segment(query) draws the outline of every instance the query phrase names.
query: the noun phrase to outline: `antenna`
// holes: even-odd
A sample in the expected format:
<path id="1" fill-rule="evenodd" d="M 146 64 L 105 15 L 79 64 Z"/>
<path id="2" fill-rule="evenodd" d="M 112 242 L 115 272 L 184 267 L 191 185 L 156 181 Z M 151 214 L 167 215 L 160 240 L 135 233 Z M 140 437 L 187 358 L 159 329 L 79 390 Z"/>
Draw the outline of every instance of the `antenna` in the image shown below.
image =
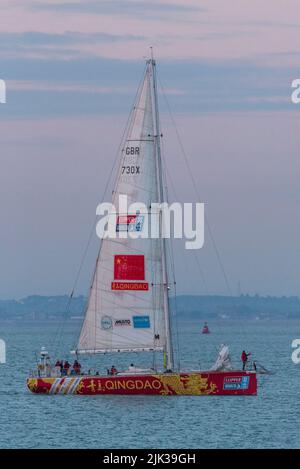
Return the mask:
<path id="1" fill-rule="evenodd" d="M 150 50 L 151 60 L 153 60 L 153 46 L 150 46 Z"/>

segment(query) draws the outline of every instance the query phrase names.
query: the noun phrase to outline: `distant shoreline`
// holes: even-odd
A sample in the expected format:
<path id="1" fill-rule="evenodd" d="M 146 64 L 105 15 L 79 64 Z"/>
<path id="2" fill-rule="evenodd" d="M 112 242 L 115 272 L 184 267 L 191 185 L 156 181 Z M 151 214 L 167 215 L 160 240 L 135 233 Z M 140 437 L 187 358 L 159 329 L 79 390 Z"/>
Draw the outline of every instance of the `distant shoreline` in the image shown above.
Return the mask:
<path id="1" fill-rule="evenodd" d="M 209 320 L 213 319 L 228 320 L 226 319 L 260 320 L 283 319 L 300 319 L 300 298 L 295 296 L 289 297 L 254 296 L 244 295 L 234 297 L 217 295 L 177 295 L 176 302 L 174 297 L 170 298 L 171 312 L 177 310 L 177 314 L 178 318 L 185 318 Z M 20 300 L 0 300 L 0 322 L 6 322 L 9 320 L 17 321 L 35 322 L 40 321 L 59 322 L 66 318 L 75 322 L 83 319 L 87 299 L 82 295 L 72 298 L 70 305 L 68 295 L 48 296 L 31 295 Z"/>

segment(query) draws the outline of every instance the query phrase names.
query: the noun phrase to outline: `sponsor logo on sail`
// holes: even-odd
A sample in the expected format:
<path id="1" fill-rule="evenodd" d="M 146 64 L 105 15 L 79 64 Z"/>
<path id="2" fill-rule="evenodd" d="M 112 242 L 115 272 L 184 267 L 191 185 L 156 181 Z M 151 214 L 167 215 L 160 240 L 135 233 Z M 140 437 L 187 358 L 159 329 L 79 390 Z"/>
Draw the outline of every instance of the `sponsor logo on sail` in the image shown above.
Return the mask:
<path id="1" fill-rule="evenodd" d="M 126 290 L 137 291 L 147 291 L 149 290 L 149 286 L 148 282 L 117 282 L 113 281 L 111 284 L 111 289 L 114 290 L 118 290 L 122 291 Z"/>
<path id="2" fill-rule="evenodd" d="M 113 322 L 111 317 L 106 315 L 101 317 L 101 328 L 105 330 L 111 329 L 113 326 Z"/>
<path id="3" fill-rule="evenodd" d="M 144 220 L 144 216 L 142 215 L 119 215 L 117 218 L 116 231 L 119 232 L 123 231 L 128 232 L 141 232 L 143 227 Z"/>
<path id="4" fill-rule="evenodd" d="M 114 322 L 114 326 L 131 326 L 131 320 L 129 319 L 116 319 Z"/>
<path id="5" fill-rule="evenodd" d="M 150 317 L 148 316 L 133 316 L 133 327 L 136 328 L 150 328 Z"/>
<path id="6" fill-rule="evenodd" d="M 169 205 L 167 202 L 158 203 L 154 202 L 148 206 L 144 203 L 138 201 L 128 205 L 128 198 L 127 194 L 119 194 L 119 198 L 117 208 L 114 204 L 105 202 L 98 205 L 95 213 L 102 218 L 97 222 L 96 229 L 96 233 L 100 239 L 112 238 L 127 239 L 156 239 L 163 238 L 186 239 L 185 244 L 185 249 L 199 249 L 203 247 L 204 243 L 204 203 L 183 203 L 175 202 Z M 133 167 L 136 172 L 141 168 L 137 167 Z"/>

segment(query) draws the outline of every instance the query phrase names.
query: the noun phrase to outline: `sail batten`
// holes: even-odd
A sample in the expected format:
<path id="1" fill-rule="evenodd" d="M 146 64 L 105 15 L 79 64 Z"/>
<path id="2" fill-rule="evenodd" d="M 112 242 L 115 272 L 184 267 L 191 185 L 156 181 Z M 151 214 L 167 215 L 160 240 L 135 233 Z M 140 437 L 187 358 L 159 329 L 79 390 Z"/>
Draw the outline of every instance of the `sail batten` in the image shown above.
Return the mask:
<path id="1" fill-rule="evenodd" d="M 161 239 L 153 239 L 142 237 L 137 239 L 117 237 L 102 240 L 89 297 L 86 313 L 76 350 L 77 353 L 105 353 L 116 351 L 126 352 L 151 351 L 163 351 L 167 348 L 166 319 L 165 285 L 163 269 L 163 256 Z M 153 92 L 153 61 L 148 61 L 143 82 L 133 110 L 122 150 L 120 156 L 120 163 L 114 189 L 112 202 L 116 210 L 116 234 L 122 231 L 135 231 L 140 234 L 146 227 L 144 212 L 123 214 L 119 207 L 119 196 L 127 195 L 127 205 L 138 202 L 150 209 L 151 204 L 161 202 L 158 172 L 157 147 L 155 115 Z"/>
<path id="2" fill-rule="evenodd" d="M 80 350 L 76 349 L 71 351 L 72 354 L 97 354 L 118 353 L 128 353 L 135 352 L 133 353 L 142 352 L 161 352 L 165 349 L 162 347 L 158 347 L 156 348 L 138 348 L 134 349 L 134 348 L 113 349 L 112 348 L 106 349 L 97 349 L 83 350 L 85 349 Z"/>

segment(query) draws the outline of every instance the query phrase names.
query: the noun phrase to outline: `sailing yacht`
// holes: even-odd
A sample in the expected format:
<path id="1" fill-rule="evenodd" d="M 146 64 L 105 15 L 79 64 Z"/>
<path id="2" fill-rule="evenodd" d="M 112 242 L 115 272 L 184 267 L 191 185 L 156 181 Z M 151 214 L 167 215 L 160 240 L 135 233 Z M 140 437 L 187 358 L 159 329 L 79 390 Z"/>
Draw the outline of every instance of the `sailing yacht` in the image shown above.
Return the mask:
<path id="1" fill-rule="evenodd" d="M 145 71 L 129 121 L 119 161 L 119 166 L 113 192 L 112 203 L 116 207 L 115 230 L 120 236 L 102 238 L 97 259 L 82 327 L 77 345 L 73 353 L 78 357 L 82 354 L 119 354 L 135 352 L 152 352 L 161 355 L 161 369 L 147 369 L 137 368 L 132 364 L 127 371 L 91 375 L 87 374 L 68 375 L 63 376 L 49 366 L 48 353 L 43 349 L 38 374 L 33 373 L 26 381 L 29 389 L 32 393 L 98 395 L 111 394 L 182 395 L 255 395 L 257 391 L 256 372 L 231 369 L 228 346 L 222 347 L 215 365 L 209 370 L 183 371 L 175 367 L 171 332 L 169 292 L 170 287 L 166 249 L 166 241 L 162 235 L 154 238 L 122 236 L 121 233 L 140 233 L 145 227 L 145 215 L 141 210 L 134 213 L 123 213 L 119 205 L 120 195 L 126 195 L 129 203 L 141 202 L 147 207 L 164 202 L 165 196 L 161 150 L 161 138 L 158 109 L 156 63 L 153 57 L 146 62 Z"/>

